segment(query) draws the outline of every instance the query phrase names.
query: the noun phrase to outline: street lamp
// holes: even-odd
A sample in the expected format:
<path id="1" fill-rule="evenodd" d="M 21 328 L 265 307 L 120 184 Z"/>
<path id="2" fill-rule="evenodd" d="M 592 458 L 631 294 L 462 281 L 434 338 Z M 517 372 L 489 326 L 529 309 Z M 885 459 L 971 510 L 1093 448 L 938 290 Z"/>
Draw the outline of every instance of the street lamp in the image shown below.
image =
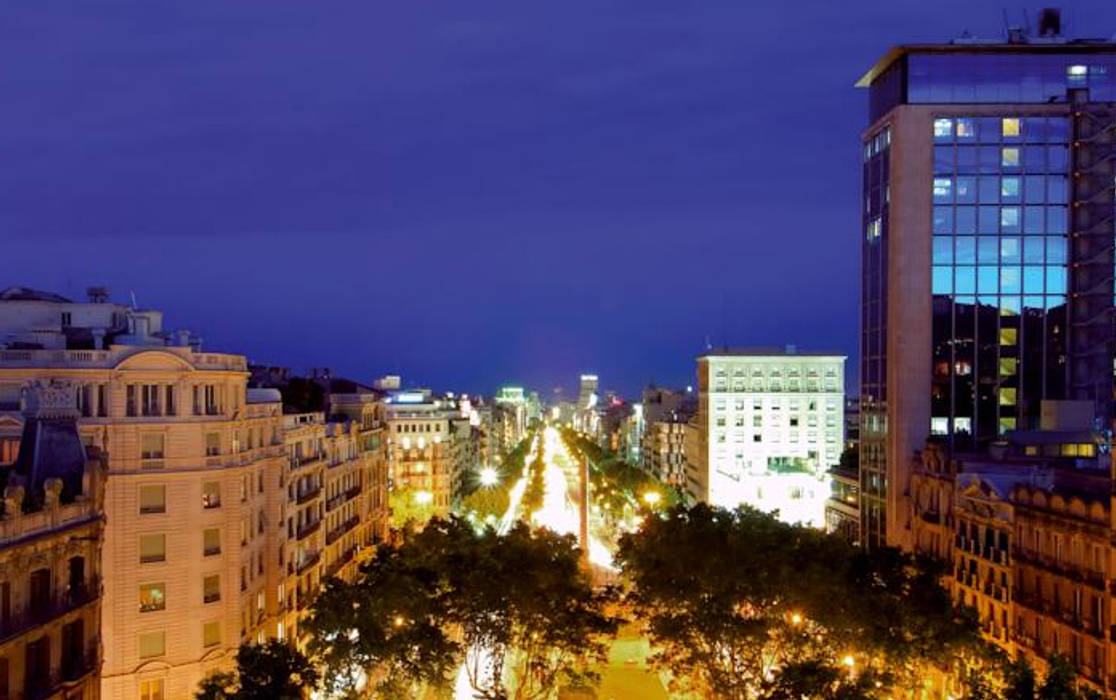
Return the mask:
<path id="1" fill-rule="evenodd" d="M 653 491 L 648 491 L 643 495 L 643 499 L 646 504 L 650 506 L 654 506 L 659 503 L 661 499 L 661 495 L 657 492 Z"/>
<path id="2" fill-rule="evenodd" d="M 490 487 L 494 486 L 498 483 L 499 479 L 498 475 L 495 469 L 487 467 L 480 471 L 479 476 L 479 481 L 482 486 Z"/>

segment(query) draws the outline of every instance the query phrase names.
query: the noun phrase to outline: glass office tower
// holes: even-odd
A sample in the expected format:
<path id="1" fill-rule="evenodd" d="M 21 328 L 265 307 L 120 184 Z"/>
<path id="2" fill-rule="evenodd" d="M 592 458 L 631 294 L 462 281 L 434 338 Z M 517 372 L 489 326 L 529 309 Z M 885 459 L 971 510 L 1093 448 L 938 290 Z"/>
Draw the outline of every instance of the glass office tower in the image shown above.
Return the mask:
<path id="1" fill-rule="evenodd" d="M 1058 36 L 1028 37 L 1015 33 L 1002 42 L 965 39 L 951 44 L 903 46 L 891 50 L 857 84 L 869 89 L 869 125 L 863 136 L 861 379 L 861 534 L 866 544 L 909 546 L 909 508 L 905 498 L 910 464 L 929 437 L 943 442 L 953 451 L 980 451 L 1004 432 L 1038 427 L 1042 399 L 1091 400 L 1098 426 L 1110 425 L 1113 390 L 1113 246 L 1116 241 L 1113 192 L 1116 119 L 1116 45 L 1108 41 L 1068 41 Z"/>

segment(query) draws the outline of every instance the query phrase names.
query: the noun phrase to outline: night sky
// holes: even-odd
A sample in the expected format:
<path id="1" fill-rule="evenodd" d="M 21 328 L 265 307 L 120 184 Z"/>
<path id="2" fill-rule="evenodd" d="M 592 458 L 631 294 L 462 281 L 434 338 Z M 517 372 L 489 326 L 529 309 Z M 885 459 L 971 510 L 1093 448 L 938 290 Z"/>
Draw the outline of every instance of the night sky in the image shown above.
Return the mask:
<path id="1" fill-rule="evenodd" d="M 695 357 L 708 342 L 842 350 L 854 374 L 858 332 L 859 132 L 865 126 L 866 94 L 852 83 L 893 43 L 1003 34 L 1002 4 L 966 1 L 786 2 L 622 0 L 407 2 L 195 0 L 180 3 L 15 1 L 6 5 L 0 37 L 0 285 L 21 284 L 82 298 L 86 284 L 106 284 L 117 300 L 165 310 L 168 327 L 186 327 L 206 337 L 206 348 L 244 352 L 254 361 L 304 368 L 323 365 L 356 379 L 401 372 L 409 385 L 489 393 L 502 383 L 519 381 L 548 394 L 557 383 L 574 393 L 577 373 L 596 370 L 604 388 L 632 394 L 648 381 L 677 386 L 692 381 Z M 1116 21 L 1111 3 L 1092 1 L 1065 8 L 1066 34 L 1111 37 Z"/>

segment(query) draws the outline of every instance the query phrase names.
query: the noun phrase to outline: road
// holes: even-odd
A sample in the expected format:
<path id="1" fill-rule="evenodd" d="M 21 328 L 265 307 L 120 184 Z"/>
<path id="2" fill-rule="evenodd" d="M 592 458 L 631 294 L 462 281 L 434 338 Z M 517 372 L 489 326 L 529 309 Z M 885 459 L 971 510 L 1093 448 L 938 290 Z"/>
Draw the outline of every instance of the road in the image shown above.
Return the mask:
<path id="1" fill-rule="evenodd" d="M 557 533 L 578 535 L 580 531 L 579 482 L 576 463 L 567 450 L 556 429 L 548 426 L 535 439 L 528 454 L 533 456 L 542 439 L 544 492 L 542 505 L 531 517 L 532 526 L 548 528 Z M 666 700 L 668 696 L 657 675 L 646 670 L 647 642 L 630 629 L 625 629 L 611 645 L 608 665 L 601 669 L 602 681 L 596 692 L 590 695 L 562 694 L 563 698 L 595 698 L 602 700 Z M 589 537 L 589 560 L 597 577 L 607 577 L 616 570 L 608 547 L 591 533 Z M 497 530 L 505 533 L 520 516 L 520 504 L 526 483 L 526 472 L 512 488 L 510 505 Z M 454 700 L 473 700 L 474 696 L 464 665 L 459 668 L 455 684 Z M 484 655 L 485 650 L 473 648 L 467 653 Z"/>

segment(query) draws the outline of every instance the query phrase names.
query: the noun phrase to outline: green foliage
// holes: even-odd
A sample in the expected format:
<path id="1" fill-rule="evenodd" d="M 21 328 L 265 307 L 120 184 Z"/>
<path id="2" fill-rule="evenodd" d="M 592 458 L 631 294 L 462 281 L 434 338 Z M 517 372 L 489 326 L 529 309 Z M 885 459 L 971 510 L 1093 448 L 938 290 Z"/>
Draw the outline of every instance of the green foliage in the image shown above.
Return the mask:
<path id="1" fill-rule="evenodd" d="M 542 441 L 539 441 L 534 459 L 529 467 L 527 475 L 527 485 L 521 502 L 524 513 L 530 514 L 538 510 L 543 504 L 545 487 L 543 474 L 545 467 L 543 459 L 543 448 Z"/>
<path id="2" fill-rule="evenodd" d="M 408 488 L 399 488 L 389 493 L 389 503 L 392 513 L 392 520 L 395 526 L 400 528 L 420 526 L 431 518 L 435 512 L 433 503 L 419 503 L 416 497 L 417 490 Z"/>
<path id="3" fill-rule="evenodd" d="M 502 518 L 510 503 L 510 490 L 523 473 L 525 459 L 535 432 L 532 430 L 494 466 L 498 475 L 498 483 L 493 486 L 484 486 L 479 483 L 479 475 L 473 474 L 466 483 L 460 509 L 460 513 L 471 514 L 480 522 L 488 522 L 490 518 Z"/>
<path id="4" fill-rule="evenodd" d="M 587 461 L 590 481 L 590 496 L 594 505 L 600 509 L 607 526 L 613 527 L 622 519 L 650 507 L 643 499 L 646 493 L 657 493 L 658 500 L 654 505 L 654 509 L 665 509 L 679 504 L 684 500 L 681 493 L 653 476 L 621 459 L 569 428 L 562 430 L 562 437 L 569 451 L 576 457 Z"/>
<path id="5" fill-rule="evenodd" d="M 627 598 L 657 649 L 653 665 L 672 672 L 681 683 L 703 695 L 728 699 L 756 697 L 766 687 L 775 694 L 768 674 L 793 662 L 811 661 L 776 686 L 793 690 L 803 674 L 825 674 L 852 654 L 858 678 L 868 673 L 887 687 L 914 687 L 926 664 L 946 668 L 960 655 L 977 653 L 983 649 L 972 617 L 955 608 L 937 581 L 936 568 L 893 550 L 866 553 L 837 538 L 809 528 L 785 524 L 748 506 L 731 511 L 698 505 L 691 508 L 677 507 L 644 521 L 639 532 L 622 536 L 616 560 L 633 589 Z M 841 692 L 861 692 L 845 682 Z"/>
<path id="6" fill-rule="evenodd" d="M 292 646 L 274 640 L 262 645 L 243 645 L 238 649 L 236 671 L 232 673 L 216 673 L 203 680 L 195 697 L 199 700 L 299 700 L 309 696 L 310 692 L 316 689 L 320 678 L 318 671 L 306 656 Z"/>
<path id="7" fill-rule="evenodd" d="M 334 692 L 353 692 L 366 672 L 378 694 L 387 697 L 413 696 L 415 686 L 446 688 L 454 668 L 463 660 L 480 697 L 531 700 L 551 694 L 559 685 L 593 680 L 589 669 L 605 655 L 604 638 L 615 632 L 615 621 L 604 612 L 609 596 L 594 591 L 578 566 L 580 553 L 574 538 L 543 531 L 533 532 L 522 522 L 500 537 L 492 529 L 479 533 L 463 518 L 434 519 L 421 532 L 410 533 L 399 547 L 381 546 L 353 585 L 331 580 L 316 600 L 306 627 L 313 633 L 313 651 L 329 671 Z M 485 655 L 467 653 L 467 649 L 485 648 Z"/>
<path id="8" fill-rule="evenodd" d="M 762 682 L 758 698 L 764 700 L 875 700 L 884 697 L 871 672 L 854 674 L 844 667 L 818 659 L 792 660 L 773 672 L 770 678 Z"/>
<path id="9" fill-rule="evenodd" d="M 1065 656 L 1055 655 L 1048 659 L 1048 668 L 1038 692 L 1039 700 L 1078 700 L 1080 696 L 1077 691 L 1076 674 L 1073 666 Z"/>

